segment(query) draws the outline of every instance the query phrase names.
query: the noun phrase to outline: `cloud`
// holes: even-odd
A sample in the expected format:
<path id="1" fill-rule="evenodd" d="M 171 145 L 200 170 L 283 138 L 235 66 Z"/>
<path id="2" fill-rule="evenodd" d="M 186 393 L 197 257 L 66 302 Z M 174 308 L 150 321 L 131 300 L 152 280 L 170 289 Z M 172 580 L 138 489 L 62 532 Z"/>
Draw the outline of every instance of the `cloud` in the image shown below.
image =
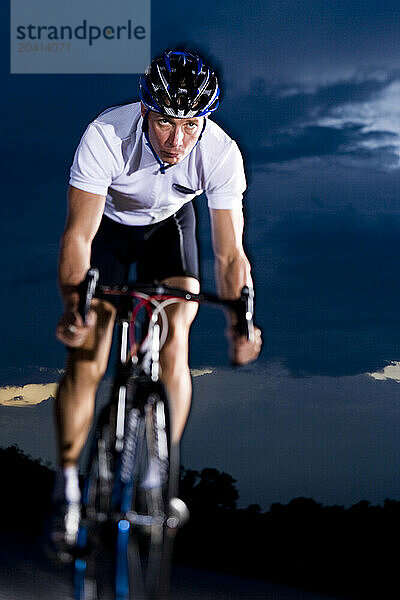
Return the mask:
<path id="1" fill-rule="evenodd" d="M 11 407 L 25 407 L 39 404 L 55 395 L 57 387 L 57 383 L 52 383 L 48 384 L 30 384 L 22 386 L 9 386 L 0 388 L 0 405 Z"/>
<path id="2" fill-rule="evenodd" d="M 400 86 L 399 76 L 397 74 L 395 79 L 390 78 L 380 87 L 379 85 L 366 96 L 357 98 L 356 96 L 336 106 L 331 107 L 329 111 L 318 119 L 320 125 L 334 128 L 339 131 L 347 128 L 349 123 L 356 125 L 358 130 L 358 135 L 346 149 L 350 152 L 359 150 L 361 156 L 363 150 L 367 155 L 384 150 L 384 159 L 388 158 L 388 151 L 393 153 L 393 161 L 388 164 L 386 159 L 382 166 L 388 168 L 399 168 L 400 146 L 400 109 L 398 101 Z"/>
<path id="3" fill-rule="evenodd" d="M 400 88 L 400 74 L 378 72 L 360 74 L 349 79 L 323 85 L 311 85 L 300 84 L 272 86 L 260 78 L 253 81 L 248 92 L 227 100 L 222 115 L 232 122 L 235 132 L 253 165 L 271 165 L 290 162 L 311 157 L 337 159 L 342 165 L 372 167 L 385 170 L 399 168 L 400 144 L 400 109 L 397 101 Z M 246 131 L 246 138 L 241 137 Z"/>
<path id="4" fill-rule="evenodd" d="M 191 374 L 193 377 L 197 377 L 205 375 L 214 373 L 215 369 L 209 368 L 205 368 L 201 369 L 193 369 L 191 370 Z"/>
<path id="5" fill-rule="evenodd" d="M 308 157 L 342 155 L 349 153 L 351 148 L 354 148 L 358 143 L 361 132 L 361 127 L 354 124 L 345 124 L 342 128 L 317 125 L 308 125 L 292 131 L 291 133 L 285 132 L 277 135 L 275 143 L 259 149 L 257 155 L 257 161 L 269 163 L 278 162 L 285 162 Z"/>
<path id="6" fill-rule="evenodd" d="M 400 383 L 400 361 L 392 361 L 389 365 L 385 366 L 384 369 L 376 372 L 366 373 L 368 375 L 376 380 L 382 381 L 393 380 Z"/>

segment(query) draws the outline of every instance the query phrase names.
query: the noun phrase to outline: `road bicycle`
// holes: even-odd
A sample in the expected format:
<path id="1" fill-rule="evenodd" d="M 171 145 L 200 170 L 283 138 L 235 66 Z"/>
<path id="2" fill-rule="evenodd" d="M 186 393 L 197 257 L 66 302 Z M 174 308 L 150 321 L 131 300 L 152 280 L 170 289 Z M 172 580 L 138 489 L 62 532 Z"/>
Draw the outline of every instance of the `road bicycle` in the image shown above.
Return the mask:
<path id="1" fill-rule="evenodd" d="M 168 597 L 170 571 L 174 538 L 179 528 L 188 519 L 188 509 L 178 497 L 179 467 L 178 448 L 171 444 L 168 398 L 160 377 L 159 355 L 168 333 L 167 307 L 176 302 L 210 303 L 233 310 L 237 317 L 237 331 L 251 339 L 253 335 L 253 292 L 244 287 L 239 300 L 223 300 L 212 294 L 194 294 L 159 284 L 152 285 L 135 283 L 113 288 L 98 285 L 98 269 L 90 269 L 80 288 L 79 312 L 85 322 L 93 298 L 116 299 L 118 336 L 117 359 L 111 397 L 97 420 L 82 496 L 81 516 L 73 562 L 75 600 L 163 600 Z"/>

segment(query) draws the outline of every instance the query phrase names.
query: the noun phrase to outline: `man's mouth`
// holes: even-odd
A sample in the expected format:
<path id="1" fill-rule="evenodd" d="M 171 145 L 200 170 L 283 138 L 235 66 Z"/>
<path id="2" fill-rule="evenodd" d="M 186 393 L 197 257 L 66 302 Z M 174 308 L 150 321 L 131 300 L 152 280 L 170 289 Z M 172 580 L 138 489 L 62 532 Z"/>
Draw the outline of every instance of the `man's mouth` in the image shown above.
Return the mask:
<path id="1" fill-rule="evenodd" d="M 176 158 L 180 156 L 182 154 L 180 153 L 169 152 L 164 150 L 163 153 L 166 156 L 170 158 Z"/>

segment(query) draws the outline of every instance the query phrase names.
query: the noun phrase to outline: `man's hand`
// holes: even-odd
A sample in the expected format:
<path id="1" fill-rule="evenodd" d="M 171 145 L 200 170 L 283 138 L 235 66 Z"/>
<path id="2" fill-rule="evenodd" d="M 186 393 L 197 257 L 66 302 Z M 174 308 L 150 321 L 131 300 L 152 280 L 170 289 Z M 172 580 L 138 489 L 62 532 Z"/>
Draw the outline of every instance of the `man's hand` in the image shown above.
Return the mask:
<path id="1" fill-rule="evenodd" d="M 96 313 L 92 310 L 89 311 L 86 321 L 86 324 L 84 324 L 81 316 L 76 311 L 68 310 L 61 317 L 56 330 L 56 338 L 70 348 L 77 348 L 83 345 L 87 338 L 91 330 L 95 326 L 97 319 Z"/>
<path id="2" fill-rule="evenodd" d="M 234 327 L 230 327 L 228 331 L 228 337 L 230 341 L 230 354 L 231 362 L 236 365 L 244 365 L 256 360 L 261 350 L 262 344 L 261 330 L 254 326 L 254 339 L 251 341 L 247 340 L 246 336 L 238 334 Z"/>

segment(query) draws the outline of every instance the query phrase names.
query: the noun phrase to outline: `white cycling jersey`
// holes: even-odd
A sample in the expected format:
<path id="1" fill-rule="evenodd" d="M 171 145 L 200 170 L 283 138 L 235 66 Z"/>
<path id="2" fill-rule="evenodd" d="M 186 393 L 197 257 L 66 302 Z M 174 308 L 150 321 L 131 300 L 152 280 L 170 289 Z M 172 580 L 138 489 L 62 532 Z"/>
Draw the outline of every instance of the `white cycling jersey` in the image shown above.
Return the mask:
<path id="1" fill-rule="evenodd" d="M 230 209 L 241 206 L 243 193 L 246 187 L 242 157 L 237 145 L 218 125 L 208 119 L 202 137 L 191 153 L 180 162 L 161 172 L 160 167 L 142 130 L 143 119 L 141 115 L 140 101 L 126 105 L 113 107 L 100 114 L 87 128 L 76 151 L 70 174 L 70 185 L 85 191 L 106 196 L 104 214 L 115 221 L 130 225 L 146 225 L 166 219 L 202 192 L 206 194 L 209 207 L 214 209 Z"/>

